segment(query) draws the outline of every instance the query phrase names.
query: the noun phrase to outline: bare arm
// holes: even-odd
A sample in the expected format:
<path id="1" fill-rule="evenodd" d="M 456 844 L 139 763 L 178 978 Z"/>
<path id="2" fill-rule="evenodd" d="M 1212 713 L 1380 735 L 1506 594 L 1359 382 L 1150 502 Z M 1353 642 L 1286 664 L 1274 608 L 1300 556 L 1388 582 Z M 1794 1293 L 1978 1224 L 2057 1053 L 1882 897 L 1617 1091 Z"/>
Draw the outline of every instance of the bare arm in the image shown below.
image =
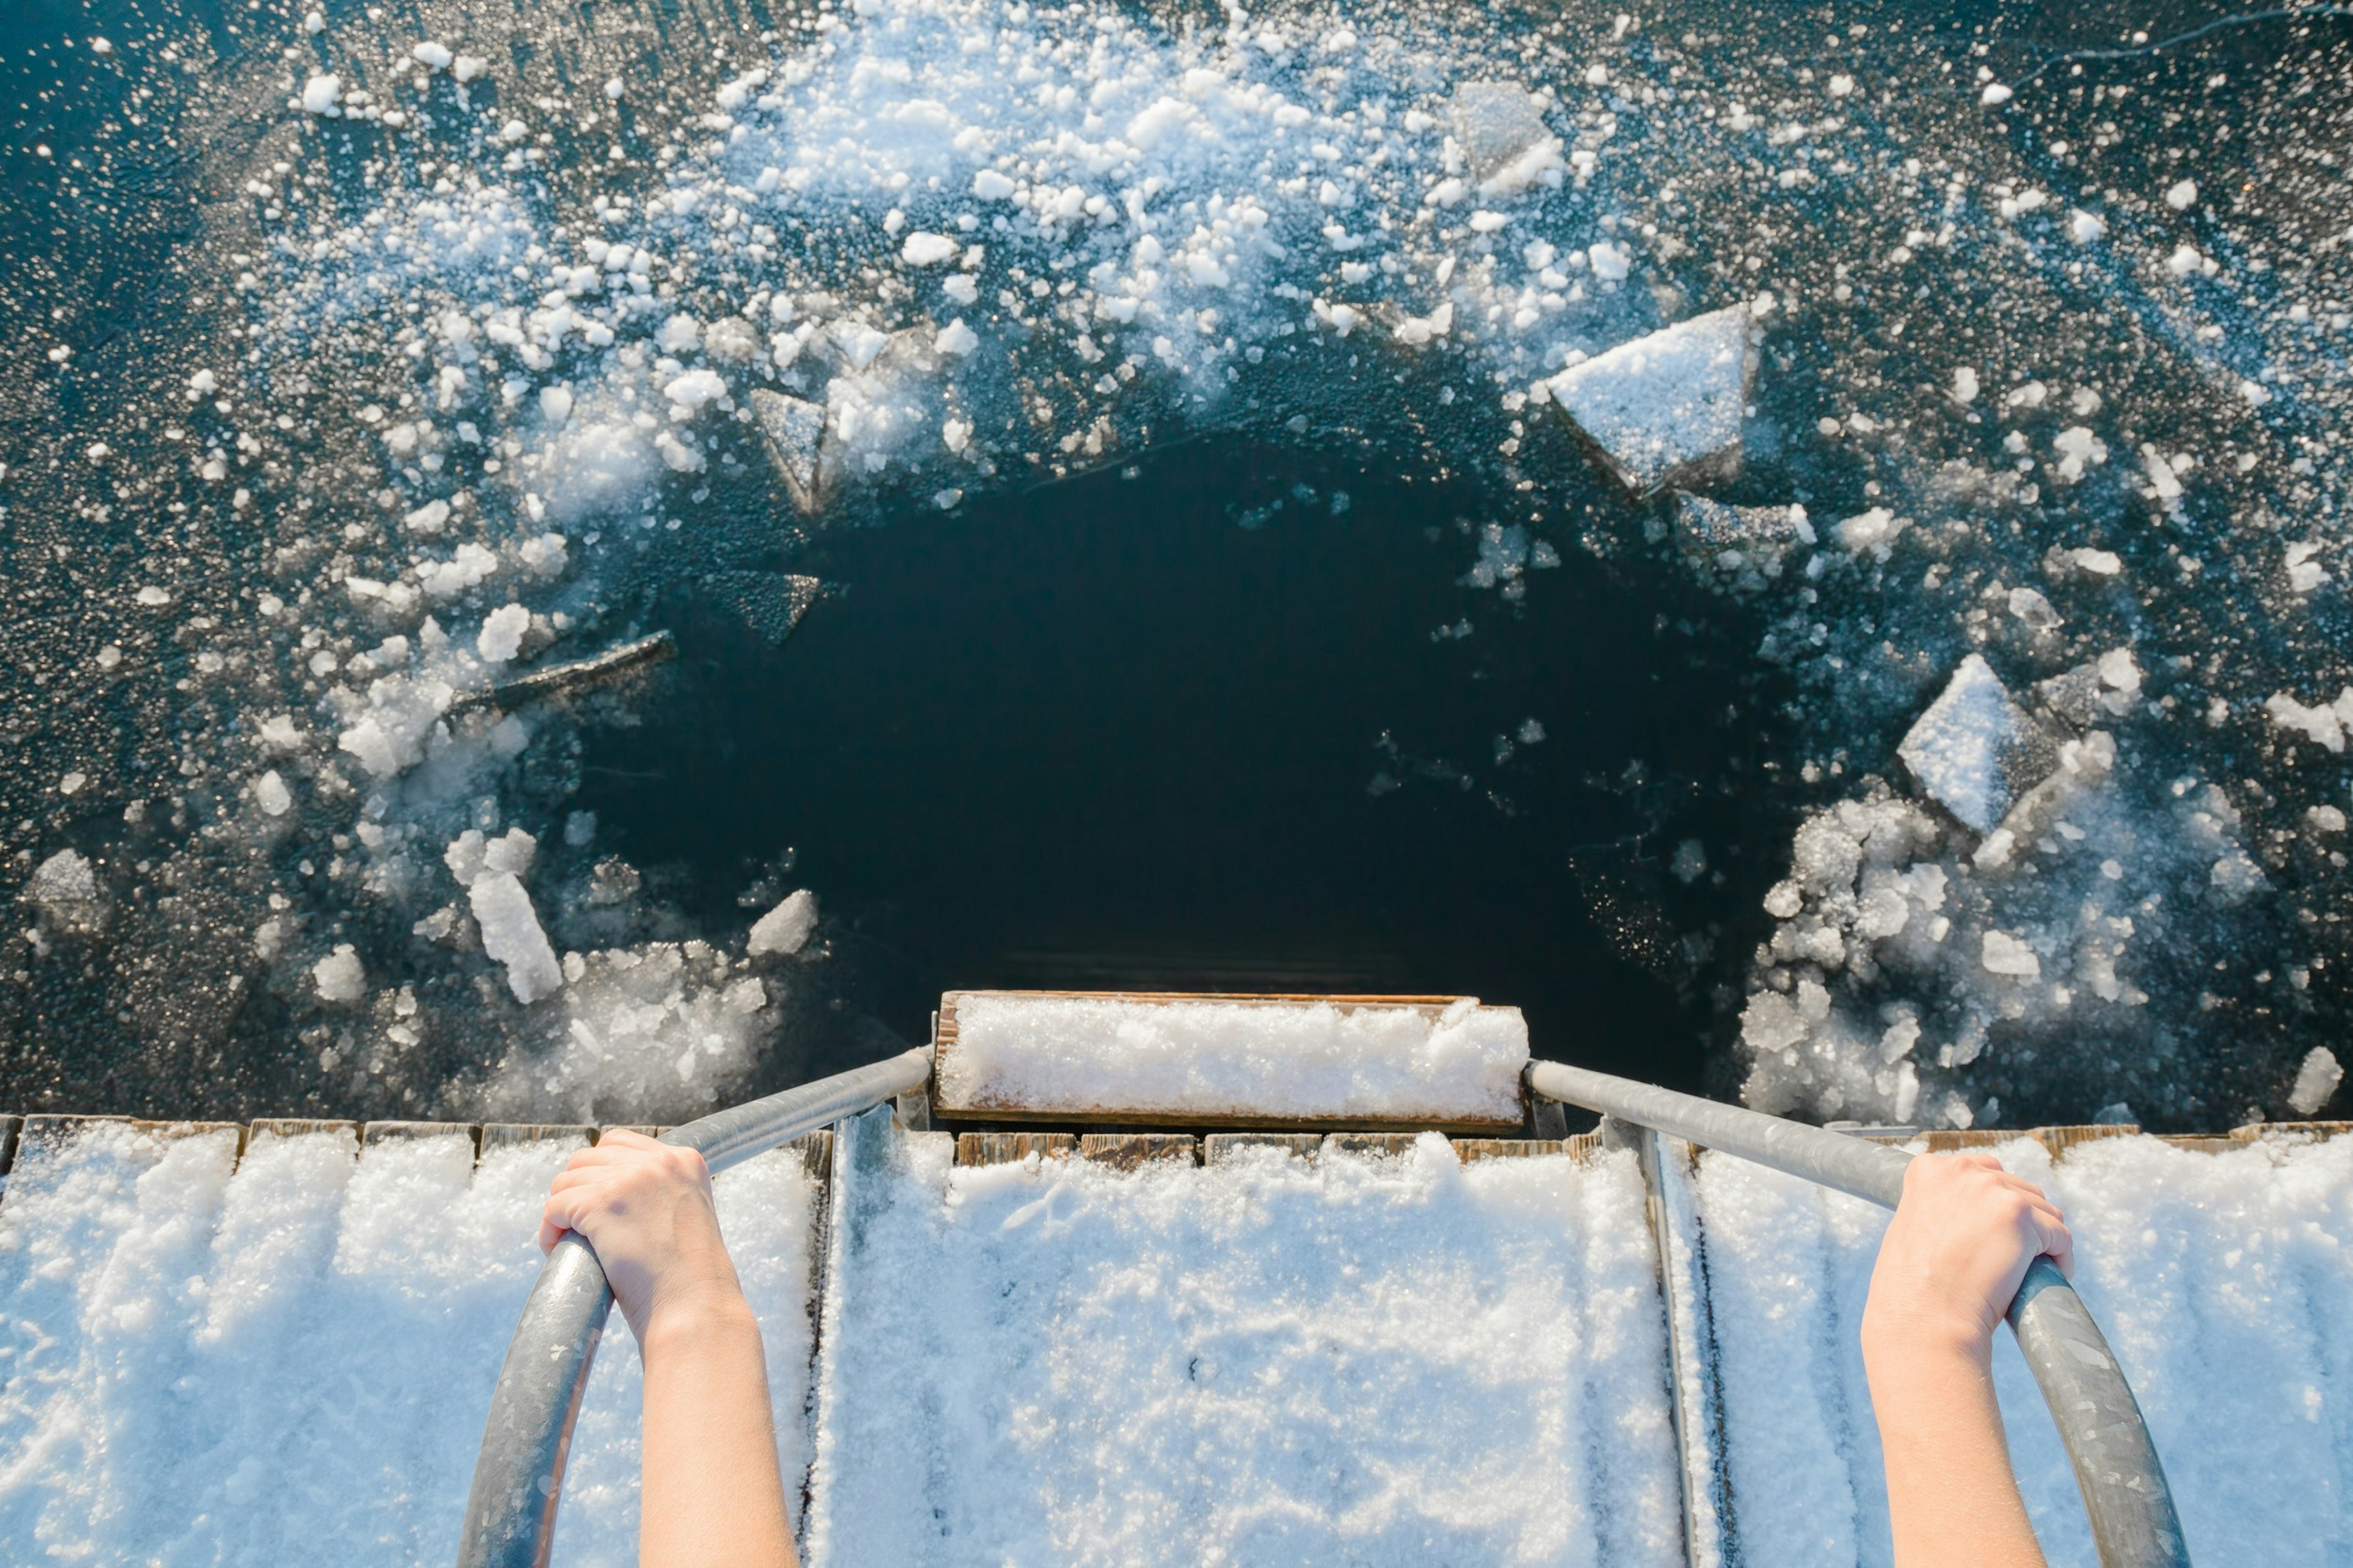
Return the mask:
<path id="1" fill-rule="evenodd" d="M 1990 1375 L 1991 1340 L 2031 1262 L 2046 1252 L 2064 1269 L 2073 1268 L 2072 1239 L 2059 1212 L 2034 1185 L 2006 1173 L 1989 1154 L 1915 1157 L 1906 1173 L 1903 1199 L 1883 1240 L 1862 1321 L 1862 1351 L 1884 1456 L 1895 1564 L 1900 1568 L 2042 1568 L 2045 1561 L 2033 1533 L 2010 1466 Z"/>
<path id="2" fill-rule="evenodd" d="M 573 1159 L 553 1184 L 539 1235 L 545 1249 L 566 1229 L 578 1231 L 593 1244 L 638 1345 L 644 1371 L 640 1568 L 797 1568 L 777 1461 L 760 1332 L 720 1236 L 707 1170 L 701 1155 L 626 1131 L 613 1131 Z"/>

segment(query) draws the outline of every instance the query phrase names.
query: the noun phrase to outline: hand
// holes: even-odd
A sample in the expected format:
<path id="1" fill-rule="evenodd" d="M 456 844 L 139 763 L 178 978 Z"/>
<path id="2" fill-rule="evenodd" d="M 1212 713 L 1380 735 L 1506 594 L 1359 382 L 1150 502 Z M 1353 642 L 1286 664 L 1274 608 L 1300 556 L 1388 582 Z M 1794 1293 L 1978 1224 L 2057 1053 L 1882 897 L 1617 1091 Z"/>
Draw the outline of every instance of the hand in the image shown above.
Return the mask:
<path id="1" fill-rule="evenodd" d="M 715 1308 L 745 1312 L 740 1285 L 721 1237 L 707 1167 L 702 1155 L 628 1131 L 607 1131 L 595 1146 L 576 1152 L 553 1182 L 539 1230 L 539 1246 L 546 1252 L 566 1230 L 576 1231 L 591 1243 L 640 1347 L 656 1325 Z"/>
<path id="2" fill-rule="evenodd" d="M 2073 1273 L 2073 1242 L 2062 1215 L 2036 1186 L 2008 1173 L 1988 1153 L 1915 1156 L 1906 1172 L 1902 1200 L 1882 1242 L 1863 1317 L 1862 1340 L 1866 1363 L 1941 1351 L 1962 1350 L 1982 1365 L 1989 1356 L 1991 1338 L 2034 1258 L 2049 1254 L 2063 1272 Z"/>

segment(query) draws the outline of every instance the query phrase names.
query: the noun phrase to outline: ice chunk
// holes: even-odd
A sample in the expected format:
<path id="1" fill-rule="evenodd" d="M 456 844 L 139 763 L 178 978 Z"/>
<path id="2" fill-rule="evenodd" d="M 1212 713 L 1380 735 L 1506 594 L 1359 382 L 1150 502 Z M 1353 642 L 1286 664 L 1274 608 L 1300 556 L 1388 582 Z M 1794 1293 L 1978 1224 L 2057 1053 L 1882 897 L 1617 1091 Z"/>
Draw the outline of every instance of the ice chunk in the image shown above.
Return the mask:
<path id="1" fill-rule="evenodd" d="M 447 70 L 454 64 L 455 54 L 446 46 L 435 41 L 428 40 L 416 45 L 411 51 L 413 59 L 433 70 Z"/>
<path id="2" fill-rule="evenodd" d="M 311 76 L 301 92 L 300 106 L 304 112 L 322 116 L 335 116 L 341 113 L 342 83 L 339 75 L 330 73 Z"/>
<path id="3" fill-rule="evenodd" d="M 366 984 L 364 967 L 353 944 L 343 942 L 312 966 L 312 979 L 317 994 L 322 1001 L 334 1004 L 346 1004 L 359 1000 L 365 994 Z"/>
<path id="4" fill-rule="evenodd" d="M 795 504 L 806 514 L 815 514 L 823 501 L 821 458 L 827 416 L 822 405 L 799 397 L 757 388 L 749 395 L 752 406 L 768 440 L 771 455 Z"/>
<path id="5" fill-rule="evenodd" d="M 726 383 L 715 371 L 700 369 L 686 373 L 670 380 L 663 388 L 664 395 L 674 404 L 689 410 L 695 410 L 726 396 Z"/>
<path id="6" fill-rule="evenodd" d="M 1472 81 L 1459 86 L 1451 103 L 1456 137 L 1483 195 L 1499 195 L 1515 193 L 1549 174 L 1555 184 L 1563 167 L 1560 141 L 1546 128 L 1539 100 L 1524 87 L 1508 82 Z"/>
<path id="7" fill-rule="evenodd" d="M 916 231 L 910 234 L 902 244 L 902 258 L 911 266 L 929 268 L 944 263 L 955 254 L 958 248 L 957 241 L 948 236 L 923 231 Z"/>
<path id="8" fill-rule="evenodd" d="M 1678 494 L 1673 527 L 1676 542 L 1688 562 L 1705 576 L 1720 579 L 1736 593 L 1755 593 L 1780 574 L 1791 550 L 1814 545 L 1817 537 L 1803 506 L 1733 506 L 1685 492 Z"/>
<path id="9" fill-rule="evenodd" d="M 86 932 L 97 930 L 104 921 L 107 905 L 91 860 L 69 847 L 58 851 L 39 863 L 20 897 L 57 929 Z"/>
<path id="10" fill-rule="evenodd" d="M 1922 792 L 1977 834 L 1991 833 L 2016 801 L 2054 771 L 2059 763 L 2057 737 L 2021 710 L 1982 656 L 1971 654 L 1961 663 L 1943 692 L 1915 723 L 1898 747 L 1898 755 Z"/>
<path id="11" fill-rule="evenodd" d="M 1517 1008 L 1483 1007 L 1461 998 L 1436 1016 L 1410 1006 L 1268 1005 L 1203 1002 L 1169 1005 L 978 993 L 959 1000 L 955 1051 L 941 1064 L 941 1097 L 955 1104 L 1018 1103 L 1038 1109 L 1132 1110 L 1291 1117 L 1517 1118 L 1519 1073 L 1528 1058 L 1526 1026 Z"/>
<path id="12" fill-rule="evenodd" d="M 469 890 L 470 905 L 480 931 L 485 954 L 506 967 L 508 984 L 518 1002 L 528 1005 L 560 989 L 564 983 L 563 971 L 539 921 L 528 892 L 514 871 L 487 868 L 474 878 Z"/>
<path id="13" fill-rule="evenodd" d="M 803 888 L 793 892 L 754 924 L 749 934 L 748 952 L 754 954 L 793 954 L 799 952 L 816 928 L 818 913 L 815 892 Z"/>
<path id="14" fill-rule="evenodd" d="M 2023 979 L 2040 978 L 2041 965 L 2037 954 L 2021 940 L 2004 931 L 1989 929 L 1984 933 L 1981 949 L 1981 963 L 1988 973 Z"/>
<path id="15" fill-rule="evenodd" d="M 256 783 L 254 792 L 256 803 L 265 815 L 273 817 L 284 816 L 293 804 L 290 791 L 279 772 L 273 769 L 265 772 Z"/>
<path id="16" fill-rule="evenodd" d="M 2344 1069 L 2332 1051 L 2325 1047 L 2315 1047 L 2305 1056 L 2288 1095 L 2289 1107 L 2299 1115 L 2309 1117 L 2318 1112 L 2335 1095 L 2344 1078 Z"/>
<path id="17" fill-rule="evenodd" d="M 1596 447 L 1611 473 L 1638 495 L 1734 476 L 1741 467 L 1743 418 L 1756 363 L 1749 308 L 1736 306 L 1700 316 L 1624 344 L 1568 368 L 1546 384 L 1551 398 L 1576 430 Z"/>
<path id="18" fill-rule="evenodd" d="M 422 760 L 424 744 L 448 708 L 455 692 L 445 682 L 430 679 L 415 680 L 396 674 L 375 680 L 370 687 L 367 702 L 339 737 L 339 748 L 357 758 L 369 772 L 380 777 L 389 777 Z"/>
<path id="19" fill-rule="evenodd" d="M 2266 700 L 2263 706 L 2275 727 L 2302 735 L 2334 753 L 2345 751 L 2348 728 L 2353 725 L 2353 687 L 2347 687 L 2331 704 L 2306 706 L 2286 691 L 2276 693 Z"/>
<path id="20" fill-rule="evenodd" d="M 522 640 L 529 629 L 531 621 L 530 610 L 521 604 L 511 603 L 490 613 L 478 634 L 477 650 L 480 658 L 488 663 L 501 663 L 513 659 L 520 650 Z"/>

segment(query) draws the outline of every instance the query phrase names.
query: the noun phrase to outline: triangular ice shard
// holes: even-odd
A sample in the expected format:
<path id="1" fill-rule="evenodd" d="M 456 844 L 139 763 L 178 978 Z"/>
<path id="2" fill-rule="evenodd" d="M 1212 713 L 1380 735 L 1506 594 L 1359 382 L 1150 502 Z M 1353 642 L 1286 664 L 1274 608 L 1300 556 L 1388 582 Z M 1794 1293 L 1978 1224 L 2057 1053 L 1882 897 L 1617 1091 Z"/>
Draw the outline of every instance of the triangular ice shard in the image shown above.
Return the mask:
<path id="1" fill-rule="evenodd" d="M 2021 709 L 1982 657 L 1973 653 L 1962 661 L 1945 689 L 1915 723 L 1899 746 L 1897 753 L 1921 791 L 1980 837 L 1993 831 L 2018 800 L 2053 772 L 2059 763 L 2059 742 L 2051 730 Z"/>
<path id="2" fill-rule="evenodd" d="M 814 515 L 822 502 L 821 446 L 827 419 L 824 406 L 807 400 L 764 389 L 754 389 L 750 395 L 751 406 L 768 438 L 772 456 L 796 505 L 806 514 Z"/>
<path id="3" fill-rule="evenodd" d="M 1751 311 L 1744 305 L 1700 316 L 1624 344 L 1561 372 L 1547 384 L 1551 397 L 1578 433 L 1593 446 L 1617 479 L 1639 496 L 1650 496 L 1665 488 L 1733 477 L 1741 465 L 1743 419 L 1755 364 Z"/>
<path id="4" fill-rule="evenodd" d="M 1541 102 L 1524 87 L 1509 82 L 1472 81 L 1459 86 L 1451 103 L 1456 135 L 1482 195 L 1508 195 L 1525 187 L 1546 171 L 1561 169 L 1560 144 L 1543 120 Z"/>

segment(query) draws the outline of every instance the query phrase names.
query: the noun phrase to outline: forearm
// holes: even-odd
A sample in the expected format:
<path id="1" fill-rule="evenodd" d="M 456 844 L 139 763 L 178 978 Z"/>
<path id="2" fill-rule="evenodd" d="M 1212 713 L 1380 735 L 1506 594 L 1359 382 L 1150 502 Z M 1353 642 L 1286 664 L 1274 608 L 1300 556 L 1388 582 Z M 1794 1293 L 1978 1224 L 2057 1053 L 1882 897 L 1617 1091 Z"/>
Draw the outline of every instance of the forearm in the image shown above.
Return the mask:
<path id="1" fill-rule="evenodd" d="M 2045 1561 L 2032 1531 L 2012 1473 L 1987 1358 L 1963 1346 L 1866 1345 L 1866 1368 L 1884 1458 L 1894 1559 L 1897 1568 L 2044 1568 Z"/>
<path id="2" fill-rule="evenodd" d="M 796 1568 L 776 1455 L 763 1351 L 757 1321 L 737 1290 L 662 1315 L 650 1324 L 641 1352 L 644 1369 L 640 1568 Z"/>

